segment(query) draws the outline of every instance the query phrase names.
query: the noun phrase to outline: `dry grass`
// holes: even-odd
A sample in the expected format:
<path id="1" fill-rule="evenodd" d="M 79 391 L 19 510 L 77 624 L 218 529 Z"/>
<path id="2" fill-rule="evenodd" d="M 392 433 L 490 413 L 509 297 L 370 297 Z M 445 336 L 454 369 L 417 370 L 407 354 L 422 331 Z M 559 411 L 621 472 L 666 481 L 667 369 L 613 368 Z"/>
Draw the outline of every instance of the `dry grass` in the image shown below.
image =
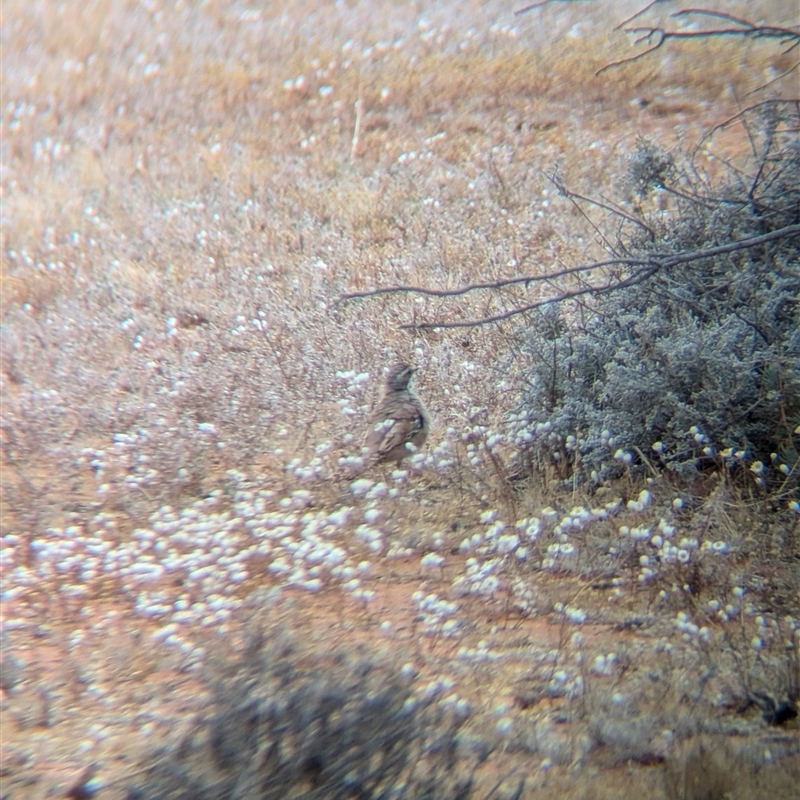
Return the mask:
<path id="1" fill-rule="evenodd" d="M 322 650 L 350 642 L 402 650 L 419 670 L 421 688 L 446 675 L 474 711 L 469 735 L 494 747 L 481 787 L 488 790 L 503 774 L 528 797 L 755 797 L 788 796 L 782 777 L 797 774 L 797 729 L 772 744 L 756 709 L 733 714 L 747 691 L 788 692 L 795 663 L 786 654 L 799 602 L 796 565 L 772 556 L 796 551 L 797 531 L 737 485 L 668 486 L 627 479 L 593 498 L 543 484 L 518 497 L 502 482 L 506 449 L 486 447 L 516 404 L 513 327 L 411 333 L 397 328 L 409 320 L 483 315 L 513 302 L 514 294 L 440 300 L 397 297 L 333 306 L 340 293 L 397 283 L 444 287 L 578 263 L 603 252 L 591 229 L 542 174 L 558 166 L 569 185 L 587 194 L 623 197 L 626 156 L 639 133 L 656 136 L 667 148 L 691 145 L 784 63 L 769 47 L 716 41 L 631 66 L 596 75 L 597 68 L 628 52 L 628 42 L 611 33 L 605 3 L 553 9 L 515 18 L 506 3 L 433 4 L 421 11 L 401 3 L 175 4 L 100 1 L 81 5 L 7 2 L 3 8 L 2 225 L 2 436 L 3 618 L 23 667 L 19 687 L 4 689 L 4 757 L 9 797 L 43 796 L 92 757 L 107 782 L 133 770 L 118 755 L 170 736 L 198 706 L 195 670 L 221 630 L 226 646 L 240 635 L 240 615 L 269 613 L 292 622 Z M 370 560 L 369 599 L 344 589 L 347 577 L 327 578 L 319 594 L 285 585 L 286 575 L 268 571 L 280 549 L 253 554 L 247 577 L 226 595 L 186 565 L 150 586 L 101 568 L 84 571 L 87 552 L 38 550 L 70 538 L 69 525 L 120 553 L 144 530 L 164 523 L 163 508 L 239 518 L 235 551 L 255 544 L 244 523 L 260 513 L 289 516 L 296 536 L 306 517 L 354 509 L 329 540 L 347 551 L 348 565 Z M 357 456 L 368 409 L 376 399 L 382 367 L 402 357 L 420 366 L 417 388 L 436 419 L 423 475 L 388 481 L 396 496 L 356 497 L 344 456 Z M 464 538 L 488 531 L 479 516 L 491 510 L 509 526 L 554 507 L 526 561 L 503 560 L 496 595 L 461 593 L 453 585 L 476 553 L 457 550 Z M 662 517 L 688 535 L 729 542 L 726 560 L 701 559 L 640 586 L 636 577 L 643 544 L 617 544 L 620 526 L 656 526 Z M 555 527 L 575 507 L 598 508 L 618 498 L 621 509 L 573 533 L 578 562 L 547 569 L 548 547 L 561 541 Z M 145 639 L 168 621 L 147 609 L 182 598 L 204 606 L 172 648 Z M 692 784 L 699 736 L 711 737 L 714 764 L 738 763 L 745 777 L 704 790 Z M 457 603 L 457 635 L 412 597 L 417 590 Z M 746 4 L 748 16 L 796 23 L 793 2 Z M 379 509 L 383 549 L 377 556 L 357 530 L 368 510 Z M 243 608 L 209 625 L 208 595 L 220 591 Z M 174 547 L 176 559 L 220 546 L 199 532 Z M 727 151 L 735 160 L 748 150 L 745 134 L 725 131 Z M 713 633 L 712 643 L 675 626 L 677 613 Z M 655 498 L 645 510 L 624 508 L 646 487 Z M 729 747 L 734 732 L 751 746 L 746 758 Z M 138 714 L 153 714 L 146 736 L 131 721 Z M 607 671 L 590 669 L 598 656 L 614 652 Z M 119 713 L 103 700 L 104 692 L 125 697 Z M 440 569 L 420 564 L 430 552 L 446 559 Z M 133 548 L 136 563 L 163 551 Z M 709 601 L 734 608 L 724 622 Z M 692 500 L 685 512 L 671 507 L 677 495 Z M 371 373 L 366 385 L 340 373 Z M 638 3 L 613 4 L 620 18 Z M 483 561 L 497 557 L 484 537 Z M 26 718 L 20 707 L 50 709 Z M 578 625 L 568 609 L 587 613 Z"/>

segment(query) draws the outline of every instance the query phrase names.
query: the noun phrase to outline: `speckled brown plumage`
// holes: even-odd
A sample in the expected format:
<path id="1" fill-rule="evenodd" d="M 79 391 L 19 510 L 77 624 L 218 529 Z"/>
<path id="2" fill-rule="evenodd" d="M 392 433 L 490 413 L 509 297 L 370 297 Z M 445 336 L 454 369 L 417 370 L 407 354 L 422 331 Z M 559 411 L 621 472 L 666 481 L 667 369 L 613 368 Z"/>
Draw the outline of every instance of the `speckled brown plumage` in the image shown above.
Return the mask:
<path id="1" fill-rule="evenodd" d="M 371 418 L 370 426 L 365 443 L 370 458 L 377 462 L 396 461 L 399 466 L 403 459 L 417 451 L 426 441 L 430 426 L 430 419 L 422 402 L 410 388 L 409 384 L 416 370 L 407 364 L 398 364 L 391 369 L 387 377 L 384 393 Z"/>

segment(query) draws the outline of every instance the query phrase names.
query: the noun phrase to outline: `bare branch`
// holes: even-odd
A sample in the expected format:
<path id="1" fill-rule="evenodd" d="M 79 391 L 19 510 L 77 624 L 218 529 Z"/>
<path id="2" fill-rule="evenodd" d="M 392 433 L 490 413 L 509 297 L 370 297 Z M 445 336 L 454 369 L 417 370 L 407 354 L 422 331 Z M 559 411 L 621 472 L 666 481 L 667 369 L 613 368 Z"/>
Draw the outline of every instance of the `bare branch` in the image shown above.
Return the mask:
<path id="1" fill-rule="evenodd" d="M 503 312 L 476 320 L 449 322 L 433 322 L 411 323 L 399 326 L 403 329 L 419 329 L 473 327 L 503 321 L 541 306 L 587 295 L 599 295 L 642 282 L 662 270 L 667 270 L 677 265 L 759 246 L 772 241 L 800 235 L 800 223 L 763 234 L 696 251 L 673 253 L 651 253 L 639 258 L 628 257 L 608 259 L 540 275 L 531 275 L 472 284 L 454 289 L 444 290 L 403 285 L 384 287 L 368 291 L 344 294 L 337 299 L 335 305 L 354 299 L 361 299 L 386 294 L 410 293 L 438 297 L 453 297 L 484 289 L 495 290 L 518 284 L 529 284 L 539 282 L 549 282 L 555 279 L 584 272 L 592 272 L 606 267 L 623 266 L 635 269 L 635 273 L 620 281 L 615 280 L 603 285 L 589 285 Z"/>
<path id="2" fill-rule="evenodd" d="M 611 69 L 627 64 L 636 62 L 646 57 L 657 50 L 663 45 L 667 38 L 665 31 L 658 29 L 652 30 L 651 38 L 658 33 L 659 39 L 657 43 L 641 53 L 612 62 L 608 64 L 596 71 L 595 75 L 598 76 Z M 640 38 L 637 43 L 642 40 Z"/>
<path id="3" fill-rule="evenodd" d="M 504 321 L 518 315 L 552 303 L 556 303 L 586 295 L 598 295 L 640 283 L 649 278 L 659 270 L 659 265 L 654 265 L 647 269 L 622 281 L 614 282 L 601 286 L 588 286 L 578 289 L 565 292 L 560 295 L 538 301 L 522 307 L 516 307 L 505 312 L 475 320 L 460 321 L 447 323 L 437 322 L 410 324 L 400 325 L 400 329 L 419 329 L 475 327 Z"/>
<path id="4" fill-rule="evenodd" d="M 795 103 L 800 111 L 800 100 L 788 100 L 780 98 L 775 98 L 759 102 L 745 108 L 733 116 L 716 125 L 706 132 L 703 138 L 698 144 L 694 152 L 696 154 L 702 145 L 707 141 L 712 138 L 717 131 L 722 130 L 735 123 L 740 121 L 748 114 L 757 109 L 772 105 L 783 105 L 789 103 Z M 716 158 L 720 158 L 718 154 L 714 154 Z"/>
<path id="5" fill-rule="evenodd" d="M 623 29 L 636 19 L 646 14 L 653 6 L 666 2 L 670 2 L 670 0 L 651 0 L 651 2 L 617 25 L 613 30 L 617 31 Z"/>
<path id="6" fill-rule="evenodd" d="M 739 35 L 752 35 L 756 38 L 780 38 L 795 41 L 800 38 L 800 32 L 791 28 L 787 28 L 780 26 L 757 24 L 753 23 L 748 20 L 723 12 L 699 8 L 681 9 L 670 16 L 674 18 L 693 15 L 721 19 L 740 25 L 744 30 L 738 31 Z M 737 34 L 736 29 L 730 33 Z M 717 32 L 713 28 L 711 32 Z M 720 31 L 727 33 L 729 31 Z"/>
<path id="7" fill-rule="evenodd" d="M 800 60 L 789 68 L 764 84 L 746 93 L 744 97 L 751 95 L 757 91 L 761 91 L 778 82 L 797 70 L 800 66 Z M 784 54 L 790 52 L 790 50 L 799 45 L 800 45 L 800 41 L 792 45 Z"/>
<path id="8" fill-rule="evenodd" d="M 624 219 L 639 226 L 649 233 L 652 239 L 655 237 L 655 231 L 642 220 L 625 211 L 617 205 L 612 203 L 604 198 L 602 202 L 590 197 L 582 195 L 567 188 L 566 186 L 557 175 L 544 173 L 549 180 L 555 185 L 560 194 L 570 199 L 577 199 L 607 211 L 613 215 Z"/>
<path id="9" fill-rule="evenodd" d="M 579 196 L 568 191 L 563 183 L 556 173 L 550 174 L 545 173 L 548 178 L 552 181 L 557 188 L 560 194 L 568 199 L 582 216 L 603 242 L 608 251 L 618 255 L 611 243 L 593 220 L 588 215 L 576 200 Z"/>
<path id="10" fill-rule="evenodd" d="M 712 28 L 701 30 L 669 30 L 661 26 L 630 26 L 634 21 L 640 19 L 656 6 L 673 0 L 652 0 L 615 26 L 613 30 L 638 35 L 633 44 L 649 43 L 647 49 L 642 52 L 610 63 L 601 68 L 594 74 L 599 75 L 610 69 L 639 61 L 659 49 L 670 39 L 699 39 L 726 36 L 735 36 L 756 39 L 778 39 L 790 44 L 783 52 L 787 54 L 800 46 L 800 29 L 793 27 L 787 27 L 757 23 L 733 14 L 706 8 L 692 8 L 680 9 L 669 16 L 673 19 L 678 20 L 694 17 L 701 17 L 728 23 L 737 27 Z M 559 2 L 577 2 L 581 0 L 540 0 L 513 11 L 516 16 Z M 778 80 L 797 69 L 800 65 L 796 65 L 774 80 Z"/>
<path id="11" fill-rule="evenodd" d="M 702 39 L 727 36 L 742 37 L 757 39 L 776 39 L 791 43 L 787 52 L 800 44 L 800 31 L 787 27 L 757 24 L 734 15 L 709 9 L 696 8 L 682 9 L 669 16 L 674 19 L 694 17 L 705 17 L 730 23 L 736 27 L 711 28 L 700 30 L 669 30 L 660 26 L 630 26 L 630 22 L 640 17 L 660 0 L 654 0 L 615 29 L 636 35 L 635 44 L 649 43 L 650 47 L 639 53 L 607 64 L 595 73 L 599 75 L 610 69 L 639 61 L 659 49 L 670 39 Z"/>
<path id="12" fill-rule="evenodd" d="M 514 11 L 515 16 L 523 14 L 529 11 L 533 10 L 558 2 L 573 2 L 588 1 L 586 0 L 542 0 L 539 2 L 535 2 L 524 7 Z"/>
<path id="13" fill-rule="evenodd" d="M 447 289 L 443 290 L 417 286 L 401 285 L 379 288 L 362 292 L 356 292 L 341 295 L 337 300 L 336 305 L 352 299 L 361 299 L 385 294 L 404 293 L 410 293 L 436 297 L 451 297 L 463 295 L 476 290 L 489 289 L 494 290 L 518 284 L 527 284 L 552 280 L 576 273 L 612 266 L 622 266 L 637 267 L 649 264 L 650 262 L 635 258 L 615 258 L 567 268 L 555 272 L 538 275 L 530 275 L 471 284 L 454 289 Z"/>
<path id="14" fill-rule="evenodd" d="M 727 244 L 701 250 L 663 256 L 663 267 L 668 268 L 676 265 L 750 248 L 759 246 L 768 242 L 800 235 L 800 224 L 794 224 L 772 231 L 768 233 L 731 242 Z"/>

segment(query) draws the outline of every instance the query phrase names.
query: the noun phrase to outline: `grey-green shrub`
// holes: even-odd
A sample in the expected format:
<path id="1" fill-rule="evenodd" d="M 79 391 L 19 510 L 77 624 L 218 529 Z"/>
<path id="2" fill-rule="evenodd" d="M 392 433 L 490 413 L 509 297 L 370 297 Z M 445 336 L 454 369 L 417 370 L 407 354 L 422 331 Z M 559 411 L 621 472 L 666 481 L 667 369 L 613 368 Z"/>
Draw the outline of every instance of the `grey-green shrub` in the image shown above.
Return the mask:
<path id="1" fill-rule="evenodd" d="M 595 297 L 578 308 L 562 309 L 547 305 L 531 319 L 524 335 L 523 367 L 526 383 L 515 433 L 526 459 L 561 464 L 563 477 L 578 472 L 600 478 L 619 471 L 619 465 L 649 462 L 688 475 L 709 461 L 738 460 L 748 464 L 785 465 L 773 475 L 786 491 L 786 475 L 797 484 L 800 413 L 800 236 L 796 230 L 762 245 L 663 267 L 643 281 Z M 630 158 L 630 184 L 640 199 L 660 190 L 672 201 L 671 213 L 639 213 L 640 225 L 624 219 L 615 248 L 618 255 L 644 259 L 704 250 L 797 225 L 800 220 L 800 144 L 796 133 L 799 121 L 797 104 L 769 102 L 747 112 L 742 121 L 751 129 L 755 156 L 749 172 L 732 170 L 728 183 L 716 191 L 695 173 L 690 162 L 680 169 L 672 157 L 643 140 Z"/>

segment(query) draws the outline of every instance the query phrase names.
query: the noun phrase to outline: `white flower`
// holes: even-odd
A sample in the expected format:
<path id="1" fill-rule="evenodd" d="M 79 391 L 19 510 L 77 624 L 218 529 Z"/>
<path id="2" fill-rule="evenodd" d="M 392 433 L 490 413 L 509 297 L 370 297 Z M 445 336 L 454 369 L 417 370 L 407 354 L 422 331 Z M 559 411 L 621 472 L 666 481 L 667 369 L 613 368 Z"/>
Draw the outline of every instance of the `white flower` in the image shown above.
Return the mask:
<path id="1" fill-rule="evenodd" d="M 500 553 L 505 554 L 512 552 L 519 546 L 519 537 L 514 534 L 508 534 L 500 537 L 497 541 L 497 548 Z"/>
<path id="2" fill-rule="evenodd" d="M 496 725 L 496 729 L 499 733 L 504 735 L 512 728 L 513 722 L 511 718 L 507 717 L 503 717 L 498 721 Z"/>
<path id="3" fill-rule="evenodd" d="M 364 518 L 365 522 L 371 524 L 376 522 L 383 516 L 383 512 L 379 509 L 372 507 L 367 509 L 364 513 Z"/>
<path id="4" fill-rule="evenodd" d="M 497 537 L 506 527 L 505 523 L 500 520 L 498 520 L 487 530 L 486 535 L 487 539 Z"/>
<path id="5" fill-rule="evenodd" d="M 373 486 L 374 482 L 368 479 L 363 478 L 353 481 L 350 485 L 351 492 L 356 496 L 361 496 L 367 493 Z"/>
<path id="6" fill-rule="evenodd" d="M 565 612 L 566 616 L 569 621 L 575 624 L 583 624 L 586 619 L 586 613 L 584 610 L 570 607 L 566 607 Z"/>

